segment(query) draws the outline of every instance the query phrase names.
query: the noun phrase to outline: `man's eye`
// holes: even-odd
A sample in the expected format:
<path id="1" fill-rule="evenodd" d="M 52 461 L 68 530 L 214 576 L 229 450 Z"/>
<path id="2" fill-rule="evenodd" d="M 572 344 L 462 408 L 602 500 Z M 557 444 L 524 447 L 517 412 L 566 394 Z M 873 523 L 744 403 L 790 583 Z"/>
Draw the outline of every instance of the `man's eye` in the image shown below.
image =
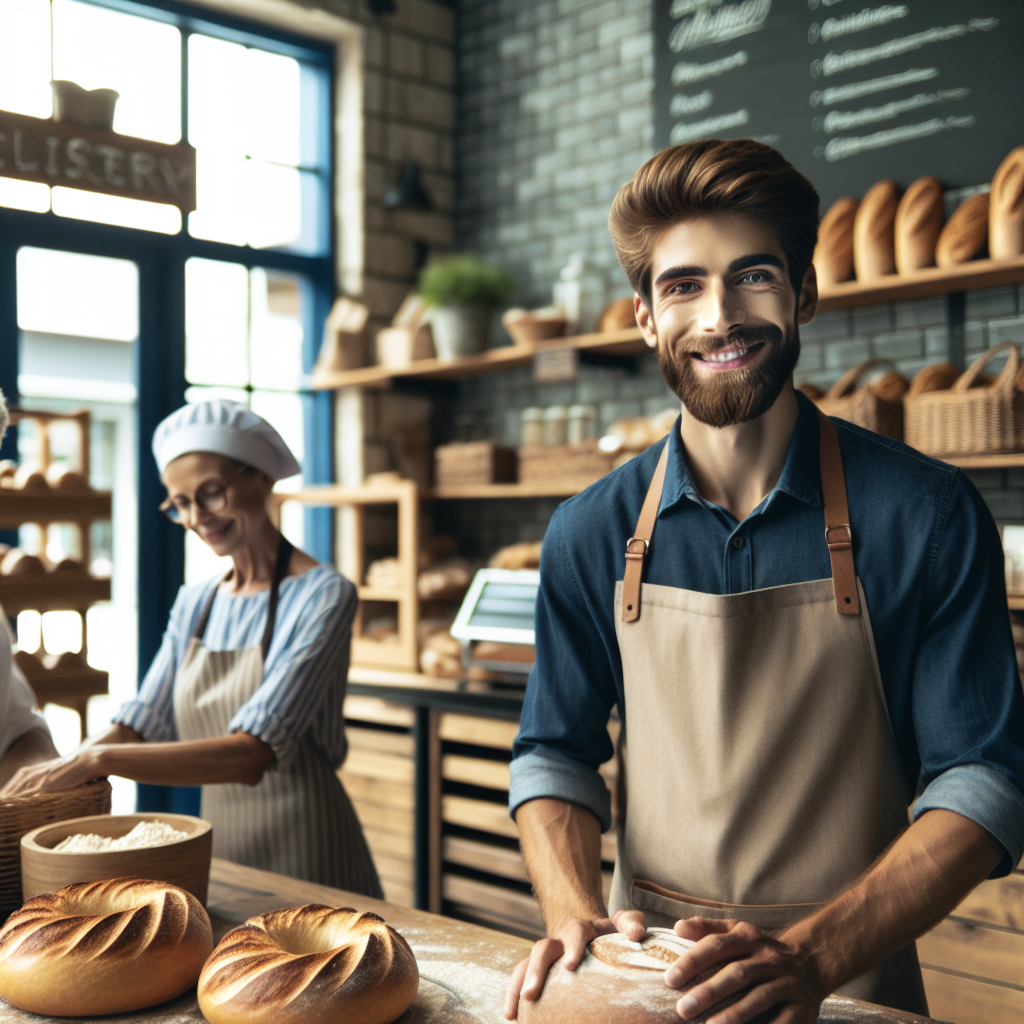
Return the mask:
<path id="1" fill-rule="evenodd" d="M 699 285 L 695 282 L 691 281 L 684 281 L 673 284 L 669 290 L 670 294 L 691 294 L 699 289 Z"/>
<path id="2" fill-rule="evenodd" d="M 758 271 L 752 271 L 745 275 L 740 279 L 740 283 L 759 284 L 768 282 L 770 279 L 769 275 L 764 272 Z"/>

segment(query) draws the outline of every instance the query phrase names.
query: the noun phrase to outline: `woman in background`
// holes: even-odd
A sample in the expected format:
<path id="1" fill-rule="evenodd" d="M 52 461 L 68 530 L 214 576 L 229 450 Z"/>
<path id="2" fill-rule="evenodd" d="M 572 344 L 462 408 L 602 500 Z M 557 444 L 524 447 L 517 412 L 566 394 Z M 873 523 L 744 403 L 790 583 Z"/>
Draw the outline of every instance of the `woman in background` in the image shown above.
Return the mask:
<path id="1" fill-rule="evenodd" d="M 282 439 L 267 422 L 236 402 L 213 400 L 180 409 L 158 425 L 152 447 L 168 496 L 160 509 L 173 521 L 193 531 L 218 555 L 232 558 L 229 574 L 179 591 L 162 644 L 135 699 L 122 707 L 109 730 L 89 740 L 71 755 L 19 771 L 10 787 L 16 794 L 66 788 L 96 776 L 118 775 L 142 782 L 170 785 L 202 785 L 202 816 L 213 823 L 214 855 L 235 862 L 373 896 L 381 896 L 380 884 L 355 812 L 336 774 L 346 755 L 343 711 L 352 623 L 357 603 L 355 587 L 334 570 L 293 547 L 272 524 L 266 508 L 274 482 L 301 470 Z"/>

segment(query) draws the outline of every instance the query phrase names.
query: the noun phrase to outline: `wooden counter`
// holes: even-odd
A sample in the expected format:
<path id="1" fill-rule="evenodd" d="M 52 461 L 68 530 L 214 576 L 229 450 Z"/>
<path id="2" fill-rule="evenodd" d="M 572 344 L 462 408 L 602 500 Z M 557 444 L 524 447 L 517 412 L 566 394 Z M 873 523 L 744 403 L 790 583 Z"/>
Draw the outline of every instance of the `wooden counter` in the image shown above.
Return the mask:
<path id="1" fill-rule="evenodd" d="M 513 966 L 530 950 L 528 941 L 466 923 L 215 859 L 212 867 L 208 904 L 216 941 L 247 918 L 269 910 L 313 903 L 375 911 L 404 935 L 416 955 L 421 977 L 420 992 L 412 1007 L 396 1024 L 504 1024 L 501 1008 L 505 987 Z M 46 1018 L 23 1012 L 0 999 L 0 1024 L 58 1024 L 75 1019 L 94 1024 L 200 1024 L 204 1021 L 193 992 L 176 1000 L 148 1010 L 108 1017 L 74 1018 Z M 819 1021 L 823 1024 L 924 1024 L 926 1019 L 848 999 L 830 999 L 825 1002 Z"/>

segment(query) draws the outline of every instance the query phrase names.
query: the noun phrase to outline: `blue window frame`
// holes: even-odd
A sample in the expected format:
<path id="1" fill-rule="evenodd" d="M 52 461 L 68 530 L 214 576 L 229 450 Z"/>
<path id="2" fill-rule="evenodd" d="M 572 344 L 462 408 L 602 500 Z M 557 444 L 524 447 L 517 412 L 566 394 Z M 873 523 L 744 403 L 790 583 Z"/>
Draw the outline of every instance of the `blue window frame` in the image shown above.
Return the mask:
<path id="1" fill-rule="evenodd" d="M 242 237 L 233 242 L 192 236 L 186 217 L 177 233 L 135 229 L 60 215 L 0 207 L 0 386 L 13 404 L 18 398 L 18 335 L 16 289 L 16 256 L 23 245 L 132 259 L 139 267 L 139 334 L 135 348 L 138 428 L 137 464 L 139 509 L 138 594 L 139 666 L 144 672 L 158 648 L 172 602 L 183 578 L 184 552 L 183 533 L 155 511 L 164 495 L 150 451 L 150 440 L 157 423 L 186 400 L 186 262 L 194 258 L 221 261 L 294 278 L 301 282 L 302 371 L 308 375 L 315 361 L 321 328 L 334 292 L 334 221 L 331 208 L 333 47 L 169 0 L 141 4 L 125 0 L 86 0 L 92 5 L 171 24 L 181 31 L 181 138 L 189 139 L 189 40 L 196 36 L 298 60 L 303 115 L 298 130 L 299 157 L 284 169 L 300 185 L 302 222 L 296 238 L 275 247 L 258 248 Z M 331 396 L 300 386 L 304 442 L 303 478 L 306 483 L 327 483 L 333 478 Z M 305 546 L 318 560 L 333 561 L 332 518 L 328 509 L 312 509 L 305 512 Z M 3 456 L 13 455 L 16 438 L 5 440 Z M 246 161 L 260 161 L 260 155 L 243 154 Z M 273 158 L 261 163 L 274 167 Z"/>

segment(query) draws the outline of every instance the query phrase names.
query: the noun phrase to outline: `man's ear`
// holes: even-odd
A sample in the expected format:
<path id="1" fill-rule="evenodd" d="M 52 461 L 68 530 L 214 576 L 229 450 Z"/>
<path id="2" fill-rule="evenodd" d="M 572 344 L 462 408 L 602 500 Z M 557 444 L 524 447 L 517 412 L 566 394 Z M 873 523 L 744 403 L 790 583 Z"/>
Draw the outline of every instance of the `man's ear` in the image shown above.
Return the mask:
<path id="1" fill-rule="evenodd" d="M 810 322 L 816 314 L 818 302 L 818 287 L 815 266 L 811 263 L 805 272 L 797 302 L 797 323 L 804 324 Z"/>
<path id="2" fill-rule="evenodd" d="M 636 321 L 642 332 L 646 344 L 653 349 L 657 349 L 657 337 L 656 328 L 653 316 L 639 293 L 634 293 L 634 311 Z"/>

